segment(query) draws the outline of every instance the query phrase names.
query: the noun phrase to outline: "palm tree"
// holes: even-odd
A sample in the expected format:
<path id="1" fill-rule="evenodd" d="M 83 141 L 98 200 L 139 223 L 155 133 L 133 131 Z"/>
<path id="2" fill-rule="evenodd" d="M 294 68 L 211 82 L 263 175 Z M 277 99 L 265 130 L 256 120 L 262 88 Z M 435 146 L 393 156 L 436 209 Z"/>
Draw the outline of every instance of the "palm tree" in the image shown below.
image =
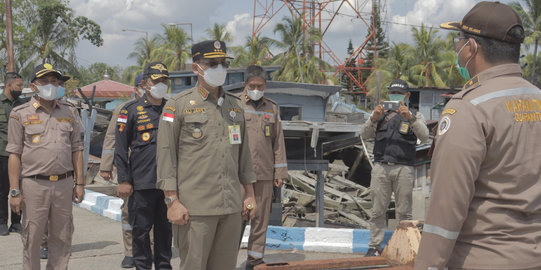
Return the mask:
<path id="1" fill-rule="evenodd" d="M 534 49 L 532 65 L 531 83 L 537 83 L 536 76 L 537 76 L 536 67 L 537 51 L 540 39 L 541 39 L 541 0 L 521 0 L 525 5 L 525 9 L 519 1 L 513 1 L 510 5 L 518 14 L 522 19 L 523 26 L 525 30 L 526 38 L 524 42 L 527 46 L 534 44 Z"/>
<path id="2" fill-rule="evenodd" d="M 185 31 L 176 25 L 170 26 L 163 24 L 162 25 L 165 31 L 163 35 L 158 35 L 157 38 L 158 41 L 161 45 L 154 49 L 151 53 L 151 58 L 156 59 L 162 62 L 168 66 L 170 70 L 174 71 L 184 69 L 186 60 L 190 58 L 190 54 L 188 52 L 188 48 L 187 44 L 190 39 Z"/>
<path id="3" fill-rule="evenodd" d="M 213 27 L 210 27 L 205 30 L 210 40 L 219 40 L 223 41 L 227 43 L 233 41 L 233 37 L 230 33 L 226 31 L 225 26 L 226 25 L 215 23 L 214 23 Z"/>
<path id="4" fill-rule="evenodd" d="M 246 38 L 246 42 L 244 47 L 240 46 L 232 47 L 230 48 L 235 58 L 232 62 L 232 66 L 238 67 L 243 66 L 254 65 L 264 65 L 269 63 L 271 54 L 270 49 L 273 43 L 273 40 L 267 37 L 260 37 L 260 35 L 255 36 L 250 36 Z"/>
<path id="5" fill-rule="evenodd" d="M 273 63 L 282 65 L 282 69 L 274 74 L 274 80 L 301 82 L 310 83 L 324 83 L 327 77 L 324 70 L 329 68 L 328 64 L 319 58 L 315 57 L 312 45 L 322 40 L 322 37 L 320 32 L 312 28 L 303 30 L 301 16 L 296 18 L 292 17 L 284 17 L 281 23 L 277 24 L 273 32 L 279 34 L 280 40 L 273 40 L 274 45 L 284 52 L 279 54 L 273 59 Z"/>
<path id="6" fill-rule="evenodd" d="M 423 85 L 427 87 L 432 83 L 438 87 L 445 87 L 445 84 L 442 80 L 437 66 L 439 54 L 443 49 L 445 44 L 437 35 L 438 31 L 432 28 L 426 29 L 423 23 L 420 29 L 412 26 L 412 32 L 415 44 L 414 57 L 418 60 L 418 64 L 411 67 L 411 71 L 413 74 L 411 79 L 418 85 Z"/>
<path id="7" fill-rule="evenodd" d="M 128 55 L 128 59 L 135 59 L 138 65 L 142 68 L 148 63 L 152 61 L 152 52 L 160 45 L 157 37 L 155 37 L 148 39 L 145 37 L 140 37 L 135 43 L 135 50 Z"/>

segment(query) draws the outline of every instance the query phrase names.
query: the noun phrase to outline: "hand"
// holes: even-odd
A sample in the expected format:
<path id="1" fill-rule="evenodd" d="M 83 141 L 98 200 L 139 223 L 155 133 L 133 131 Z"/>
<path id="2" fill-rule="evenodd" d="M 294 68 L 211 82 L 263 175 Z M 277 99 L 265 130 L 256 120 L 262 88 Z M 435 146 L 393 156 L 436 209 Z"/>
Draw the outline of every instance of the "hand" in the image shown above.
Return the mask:
<path id="1" fill-rule="evenodd" d="M 81 203 L 84 199 L 85 192 L 84 188 L 85 187 L 81 185 L 77 185 L 74 187 L 74 191 L 72 197 L 72 201 L 77 204 Z"/>
<path id="2" fill-rule="evenodd" d="M 112 177 L 112 171 L 100 171 L 99 173 L 102 178 L 107 181 L 110 181 Z"/>
<path id="3" fill-rule="evenodd" d="M 412 118 L 412 114 L 409 110 L 407 106 L 405 106 L 401 101 L 401 105 L 398 109 L 397 112 L 398 113 L 403 117 L 407 119 L 408 121 Z"/>
<path id="4" fill-rule="evenodd" d="M 380 102 L 380 104 L 376 106 L 370 118 L 370 120 L 374 123 L 376 123 L 378 119 L 379 119 L 384 115 L 384 111 L 382 106 L 382 102 Z"/>
<path id="5" fill-rule="evenodd" d="M 255 199 L 252 195 L 251 197 L 245 197 L 243 206 L 242 215 L 243 219 L 248 219 L 252 220 L 255 215 L 256 206 Z"/>
<path id="6" fill-rule="evenodd" d="M 121 198 L 125 199 L 129 197 L 133 193 L 133 189 L 132 185 L 128 182 L 123 182 L 119 184 L 117 188 L 117 195 Z"/>
<path id="7" fill-rule="evenodd" d="M 187 209 L 177 200 L 174 200 L 168 207 L 167 214 L 167 218 L 171 223 L 179 225 L 184 225 L 188 223 L 189 219 L 189 214 Z"/>
<path id="8" fill-rule="evenodd" d="M 274 186 L 279 188 L 280 187 L 281 187 L 283 183 L 283 179 L 275 179 L 274 182 Z"/>
<path id="9" fill-rule="evenodd" d="M 24 203 L 22 194 L 17 195 L 19 196 L 13 197 L 10 196 L 9 204 L 10 203 L 11 210 L 15 213 L 20 215 Z"/>

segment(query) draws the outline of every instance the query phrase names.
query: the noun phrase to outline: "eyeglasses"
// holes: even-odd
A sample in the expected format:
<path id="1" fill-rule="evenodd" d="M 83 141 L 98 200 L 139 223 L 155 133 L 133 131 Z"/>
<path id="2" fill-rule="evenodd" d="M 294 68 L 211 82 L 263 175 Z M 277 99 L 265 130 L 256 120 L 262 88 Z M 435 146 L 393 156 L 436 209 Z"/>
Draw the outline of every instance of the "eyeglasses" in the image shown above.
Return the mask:
<path id="1" fill-rule="evenodd" d="M 225 68 L 229 68 L 230 64 L 230 61 L 222 60 L 224 61 L 212 60 L 201 60 L 200 63 L 201 63 L 208 67 L 213 68 L 220 64 Z"/>
<path id="2" fill-rule="evenodd" d="M 36 79 L 35 82 L 36 82 L 40 85 L 43 85 L 52 84 L 56 86 L 58 86 L 60 82 L 58 79 L 54 78 L 43 78 L 39 79 Z"/>

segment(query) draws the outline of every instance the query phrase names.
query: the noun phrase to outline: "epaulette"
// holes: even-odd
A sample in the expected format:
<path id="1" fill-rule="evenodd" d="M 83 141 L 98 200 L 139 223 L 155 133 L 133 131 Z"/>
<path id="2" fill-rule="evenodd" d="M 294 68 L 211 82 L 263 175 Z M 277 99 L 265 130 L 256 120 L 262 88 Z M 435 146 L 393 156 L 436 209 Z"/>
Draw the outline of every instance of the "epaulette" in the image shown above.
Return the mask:
<path id="1" fill-rule="evenodd" d="M 12 111 L 17 111 L 30 106 L 32 105 L 31 102 L 27 102 L 25 103 L 20 105 L 13 108 Z"/>
<path id="2" fill-rule="evenodd" d="M 452 97 L 452 99 L 461 99 L 473 90 L 481 86 L 481 82 L 479 76 L 477 75 L 472 78 L 464 85 L 463 89 Z"/>
<path id="3" fill-rule="evenodd" d="M 188 89 L 181 92 L 177 93 L 170 98 L 170 100 L 177 100 L 183 97 L 192 93 L 193 93 L 194 89 L 197 89 L 195 88 L 190 88 L 192 89 Z"/>
<path id="4" fill-rule="evenodd" d="M 242 99 L 238 96 L 236 94 L 225 91 L 225 94 L 229 96 L 233 97 L 238 100 L 240 100 Z"/>
<path id="5" fill-rule="evenodd" d="M 127 102 L 124 106 L 125 109 L 128 109 L 129 107 L 134 105 L 135 103 L 136 105 L 139 100 L 140 99 L 133 99 L 135 100 L 131 100 Z"/>
<path id="6" fill-rule="evenodd" d="M 273 100 L 269 98 L 265 97 L 262 98 L 264 98 L 268 101 L 274 104 L 275 105 L 277 105 L 277 103 Z"/>

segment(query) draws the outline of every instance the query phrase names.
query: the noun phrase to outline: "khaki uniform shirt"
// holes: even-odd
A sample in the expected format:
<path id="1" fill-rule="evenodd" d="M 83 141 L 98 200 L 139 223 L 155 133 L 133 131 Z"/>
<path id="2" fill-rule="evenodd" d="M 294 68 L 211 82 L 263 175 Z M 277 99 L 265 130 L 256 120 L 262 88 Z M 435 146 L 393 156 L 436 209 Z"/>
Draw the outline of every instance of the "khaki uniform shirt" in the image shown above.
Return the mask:
<path id="1" fill-rule="evenodd" d="M 0 95 L 0 156 L 9 157 L 9 153 L 5 149 L 7 145 L 8 141 L 8 121 L 10 113 L 13 108 L 22 104 L 26 101 L 18 98 L 12 101 L 8 99 L 3 92 Z"/>
<path id="2" fill-rule="evenodd" d="M 539 140 L 541 132 L 541 90 L 522 78 L 520 66 L 516 64 L 506 64 L 493 67 L 482 72 L 468 82 L 462 91 L 453 96 L 446 106 L 439 123 L 436 144 L 431 166 L 432 192 L 423 232 L 415 269 L 442 269 L 446 266 L 450 268 L 485 269 L 541 269 L 541 144 Z"/>
<path id="3" fill-rule="evenodd" d="M 202 87 L 196 87 L 177 94 L 166 103 L 159 124 L 157 154 L 157 188 L 164 190 L 177 190 L 180 202 L 188 209 L 190 215 L 220 215 L 236 213 L 242 211 L 242 199 L 239 186 L 253 183 L 256 179 L 252 166 L 242 107 L 238 98 L 222 90 L 218 101 Z M 240 131 L 241 144 L 231 144 L 230 141 L 234 135 L 230 135 L 230 130 L 236 126 Z"/>
<path id="4" fill-rule="evenodd" d="M 100 171 L 112 171 L 113 169 L 114 158 L 115 140 L 115 133 L 117 122 L 118 115 L 120 111 L 127 103 L 132 100 L 129 100 L 122 103 L 114 109 L 113 113 L 108 126 L 105 136 L 102 149 L 102 153 L 100 165 Z"/>
<path id="5" fill-rule="evenodd" d="M 265 180 L 284 179 L 288 178 L 287 165 L 284 137 L 276 103 L 272 100 L 264 97 L 260 99 L 258 107 L 243 91 L 239 97 L 244 108 L 244 116 L 245 118 L 254 171 L 258 180 Z"/>
<path id="6" fill-rule="evenodd" d="M 10 115 L 8 135 L 8 144 L 6 148 L 8 152 L 21 155 L 22 171 L 22 176 L 27 177 L 37 175 L 58 175 L 73 171 L 72 152 L 80 151 L 84 150 L 80 135 L 79 127 L 78 114 L 76 109 L 58 100 L 53 106 L 51 113 L 48 113 L 45 108 L 41 106 L 37 100 L 33 97 L 30 101 L 13 109 Z"/>

